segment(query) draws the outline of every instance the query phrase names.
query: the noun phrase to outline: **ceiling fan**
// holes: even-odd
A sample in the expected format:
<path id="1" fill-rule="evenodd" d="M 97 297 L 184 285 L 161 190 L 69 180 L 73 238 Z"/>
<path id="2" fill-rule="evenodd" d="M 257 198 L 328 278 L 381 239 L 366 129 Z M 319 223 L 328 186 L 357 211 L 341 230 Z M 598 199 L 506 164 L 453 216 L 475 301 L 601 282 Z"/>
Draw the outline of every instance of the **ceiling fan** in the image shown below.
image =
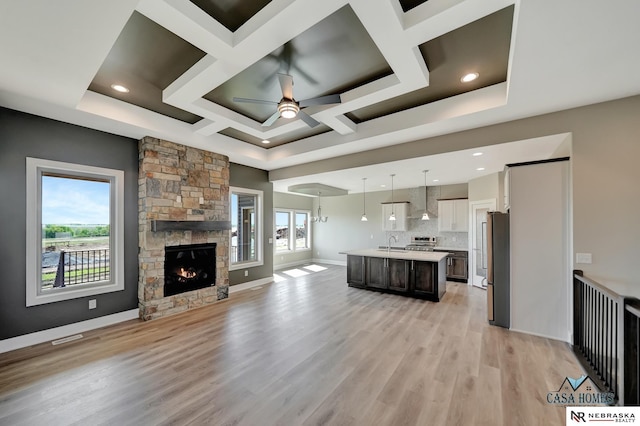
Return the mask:
<path id="1" fill-rule="evenodd" d="M 299 116 L 309 127 L 314 127 L 320 124 L 319 122 L 306 113 L 301 109 L 309 106 L 341 103 L 340 95 L 329 95 L 298 101 L 293 98 L 293 78 L 291 75 L 278 73 L 278 77 L 283 96 L 279 102 L 264 100 L 234 97 L 232 101 L 240 103 L 252 103 L 272 105 L 276 105 L 277 109 L 261 126 L 268 127 L 275 123 L 276 120 L 281 117 L 289 119 Z"/>

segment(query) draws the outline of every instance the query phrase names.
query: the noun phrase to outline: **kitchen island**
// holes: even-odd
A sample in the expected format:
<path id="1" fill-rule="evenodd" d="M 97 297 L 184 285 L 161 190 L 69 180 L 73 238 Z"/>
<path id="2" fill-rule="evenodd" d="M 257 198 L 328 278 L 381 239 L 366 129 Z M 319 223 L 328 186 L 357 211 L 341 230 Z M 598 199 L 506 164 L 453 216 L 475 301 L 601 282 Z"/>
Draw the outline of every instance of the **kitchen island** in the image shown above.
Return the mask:
<path id="1" fill-rule="evenodd" d="M 448 253 L 444 252 L 413 251 L 378 249 L 360 249 L 340 252 L 347 255 L 347 281 L 349 286 L 363 289 L 400 294 L 411 297 L 422 298 L 438 302 L 446 292 L 446 260 Z"/>

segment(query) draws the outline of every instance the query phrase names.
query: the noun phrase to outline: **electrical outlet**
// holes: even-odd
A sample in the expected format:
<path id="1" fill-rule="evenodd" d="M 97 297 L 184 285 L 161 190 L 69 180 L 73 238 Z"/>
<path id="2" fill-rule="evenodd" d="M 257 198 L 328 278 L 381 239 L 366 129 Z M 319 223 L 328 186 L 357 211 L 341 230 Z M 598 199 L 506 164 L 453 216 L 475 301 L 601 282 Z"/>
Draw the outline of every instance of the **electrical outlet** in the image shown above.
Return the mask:
<path id="1" fill-rule="evenodd" d="M 272 244 L 273 242 L 273 238 L 269 238 L 268 241 L 269 244 Z"/>
<path id="2" fill-rule="evenodd" d="M 247 277 L 248 275 L 248 270 L 245 270 L 244 272 L 244 276 Z"/>
<path id="3" fill-rule="evenodd" d="M 576 263 L 581 264 L 591 264 L 592 262 L 592 254 L 590 253 L 576 253 Z"/>
<path id="4" fill-rule="evenodd" d="M 90 300 L 89 301 L 89 309 L 95 309 L 97 306 L 97 301 L 96 299 L 92 299 Z"/>
<path id="5" fill-rule="evenodd" d="M 453 242 L 456 242 L 457 241 L 457 237 L 453 236 L 452 239 Z"/>

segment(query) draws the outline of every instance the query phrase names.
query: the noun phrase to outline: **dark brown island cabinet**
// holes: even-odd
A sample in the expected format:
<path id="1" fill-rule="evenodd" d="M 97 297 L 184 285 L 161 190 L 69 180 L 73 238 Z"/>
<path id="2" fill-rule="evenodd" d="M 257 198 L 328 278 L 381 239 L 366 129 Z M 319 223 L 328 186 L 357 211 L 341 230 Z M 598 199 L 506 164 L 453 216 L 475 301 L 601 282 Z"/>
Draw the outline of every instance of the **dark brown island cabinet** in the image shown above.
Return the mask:
<path id="1" fill-rule="evenodd" d="M 446 277 L 448 281 L 453 281 L 466 283 L 468 280 L 468 252 L 465 250 L 448 250 L 436 249 L 435 252 L 449 252 L 446 261 L 447 268 Z"/>
<path id="2" fill-rule="evenodd" d="M 445 255 L 440 259 L 426 260 L 408 259 L 395 257 L 368 256 L 361 254 L 347 254 L 347 282 L 350 287 L 385 292 L 426 299 L 437 302 L 441 300 L 446 291 L 447 259 Z"/>

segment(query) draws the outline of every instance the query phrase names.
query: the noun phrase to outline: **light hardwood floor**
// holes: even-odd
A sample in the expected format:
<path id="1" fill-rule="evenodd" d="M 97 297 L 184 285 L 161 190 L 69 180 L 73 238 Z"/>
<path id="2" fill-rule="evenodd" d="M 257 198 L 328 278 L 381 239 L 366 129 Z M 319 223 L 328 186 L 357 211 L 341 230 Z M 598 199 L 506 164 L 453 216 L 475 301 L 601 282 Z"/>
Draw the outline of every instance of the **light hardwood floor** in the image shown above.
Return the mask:
<path id="1" fill-rule="evenodd" d="M 325 265 L 326 270 L 233 294 L 229 300 L 178 315 L 149 322 L 130 321 L 84 334 L 84 339 L 54 347 L 44 344 L 0 355 L 0 425 L 231 425 L 564 425 L 564 409 L 546 403 L 546 393 L 558 389 L 565 376 L 577 377 L 583 373 L 567 344 L 487 325 L 484 290 L 449 282 L 446 296 L 438 303 L 350 288 L 345 284 L 346 268 Z"/>

